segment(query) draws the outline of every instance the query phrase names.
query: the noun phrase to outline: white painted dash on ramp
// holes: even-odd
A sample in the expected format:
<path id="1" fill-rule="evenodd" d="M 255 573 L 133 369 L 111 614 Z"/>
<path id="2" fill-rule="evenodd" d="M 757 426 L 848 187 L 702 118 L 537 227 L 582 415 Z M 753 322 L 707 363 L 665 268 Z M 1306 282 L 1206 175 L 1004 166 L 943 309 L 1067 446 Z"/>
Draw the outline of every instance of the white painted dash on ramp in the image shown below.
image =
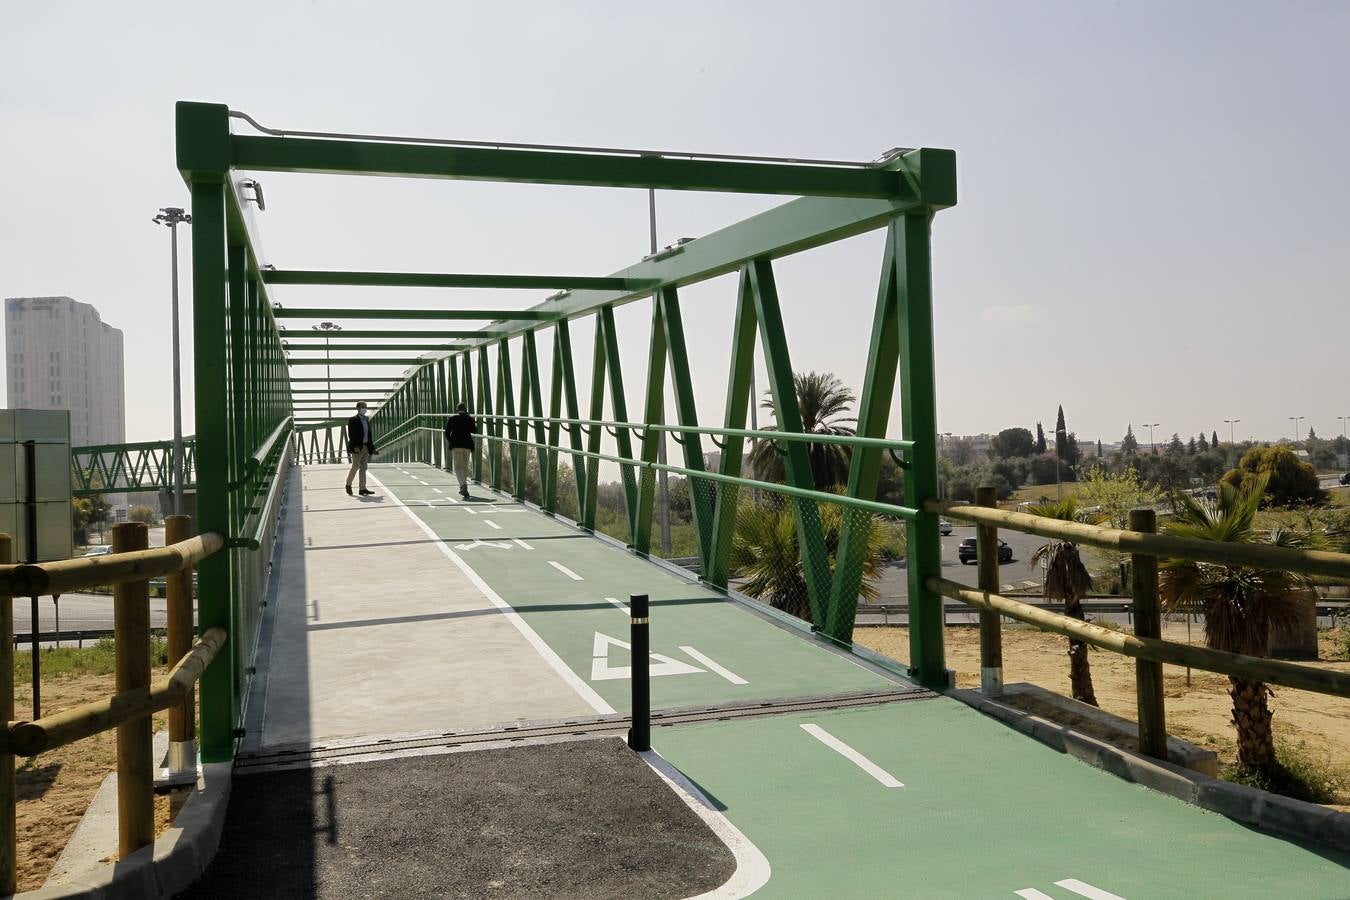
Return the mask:
<path id="1" fill-rule="evenodd" d="M 526 550 L 532 550 L 534 549 L 531 545 L 524 541 L 520 539 L 516 538 L 511 538 L 512 542 Z"/>
<path id="2" fill-rule="evenodd" d="M 689 656 L 734 685 L 742 685 L 749 684 L 747 680 L 737 675 L 719 664 L 694 648 L 689 646 L 681 646 L 680 650 Z"/>
<path id="3" fill-rule="evenodd" d="M 605 600 L 614 605 L 626 615 L 631 615 L 629 607 L 616 598 L 614 597 L 606 597 Z"/>
<path id="4" fill-rule="evenodd" d="M 550 560 L 549 564 L 562 573 L 571 579 L 577 581 L 583 581 L 584 579 L 573 571 L 559 562 Z"/>
<path id="5" fill-rule="evenodd" d="M 813 723 L 806 723 L 799 726 L 825 745 L 850 761 L 866 772 L 887 788 L 903 788 L 904 784 L 853 748 Z"/>

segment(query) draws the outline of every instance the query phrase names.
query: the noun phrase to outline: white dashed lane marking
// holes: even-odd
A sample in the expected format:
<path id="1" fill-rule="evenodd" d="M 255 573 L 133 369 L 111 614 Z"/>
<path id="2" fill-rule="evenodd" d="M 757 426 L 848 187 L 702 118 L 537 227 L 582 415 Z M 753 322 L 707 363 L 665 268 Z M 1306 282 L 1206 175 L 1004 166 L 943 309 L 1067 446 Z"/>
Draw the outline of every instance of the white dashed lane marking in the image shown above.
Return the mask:
<path id="1" fill-rule="evenodd" d="M 825 745 L 856 765 L 887 788 L 903 788 L 904 784 L 856 750 L 815 724 L 807 723 L 799 726 Z"/>
<path id="2" fill-rule="evenodd" d="M 579 581 L 583 581 L 583 578 L 559 562 L 550 560 L 549 564 L 573 580 Z"/>

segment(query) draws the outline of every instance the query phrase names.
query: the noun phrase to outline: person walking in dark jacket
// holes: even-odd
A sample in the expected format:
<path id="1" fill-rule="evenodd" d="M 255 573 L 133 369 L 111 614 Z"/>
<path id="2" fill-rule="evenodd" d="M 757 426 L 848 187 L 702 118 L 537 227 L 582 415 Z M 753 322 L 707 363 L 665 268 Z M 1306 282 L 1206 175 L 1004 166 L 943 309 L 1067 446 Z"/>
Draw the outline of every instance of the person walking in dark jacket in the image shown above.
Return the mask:
<path id="1" fill-rule="evenodd" d="M 476 422 L 468 412 L 465 403 L 459 403 L 454 414 L 447 418 L 444 431 L 452 456 L 453 468 L 459 483 L 461 497 L 469 499 L 469 492 L 467 486 L 471 456 L 474 448 L 473 434 L 478 432 Z"/>
<path id="2" fill-rule="evenodd" d="M 352 495 L 352 484 L 359 472 L 359 493 L 364 496 L 375 494 L 366 488 L 367 467 L 371 457 L 376 451 L 373 441 L 373 431 L 367 416 L 368 412 L 367 405 L 363 400 L 356 404 L 357 414 L 347 421 L 347 447 L 351 460 L 351 466 L 347 475 L 345 488 L 348 495 Z"/>

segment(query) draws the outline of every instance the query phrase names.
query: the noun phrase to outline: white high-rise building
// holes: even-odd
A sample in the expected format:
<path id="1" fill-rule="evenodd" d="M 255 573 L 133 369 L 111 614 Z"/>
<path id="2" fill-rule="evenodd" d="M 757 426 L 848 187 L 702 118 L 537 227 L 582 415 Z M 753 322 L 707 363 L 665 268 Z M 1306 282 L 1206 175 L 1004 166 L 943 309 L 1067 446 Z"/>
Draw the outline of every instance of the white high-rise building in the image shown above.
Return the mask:
<path id="1" fill-rule="evenodd" d="M 65 297 L 9 298 L 5 301 L 8 408 L 67 409 L 71 414 L 71 446 L 125 442 L 124 356 L 122 331 L 103 322 L 94 306 Z"/>

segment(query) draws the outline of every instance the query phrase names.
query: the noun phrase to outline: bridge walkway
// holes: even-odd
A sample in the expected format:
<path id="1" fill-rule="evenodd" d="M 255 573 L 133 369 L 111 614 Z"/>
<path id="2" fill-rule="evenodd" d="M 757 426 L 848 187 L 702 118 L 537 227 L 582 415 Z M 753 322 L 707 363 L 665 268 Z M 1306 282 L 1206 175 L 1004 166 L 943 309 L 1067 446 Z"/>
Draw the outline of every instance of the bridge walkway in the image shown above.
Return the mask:
<path id="1" fill-rule="evenodd" d="M 1269 836 L 1104 773 L 1022 736 L 958 703 L 921 690 L 893 671 L 833 648 L 614 546 L 478 487 L 462 502 L 448 473 L 420 464 L 372 466 L 373 498 L 348 497 L 342 489 L 343 466 L 309 466 L 293 475 L 301 489 L 290 490 L 238 773 L 372 760 L 396 770 L 401 758 L 500 744 L 513 733 L 579 734 L 598 723 L 614 734 L 629 702 L 626 595 L 644 591 L 652 597 L 653 706 L 663 710 L 714 709 L 654 730 L 651 763 L 698 798 L 735 846 L 738 870 L 724 894 L 775 897 L 1181 897 L 1350 896 L 1350 856 Z M 309 832 L 277 840 L 319 841 Z"/>

